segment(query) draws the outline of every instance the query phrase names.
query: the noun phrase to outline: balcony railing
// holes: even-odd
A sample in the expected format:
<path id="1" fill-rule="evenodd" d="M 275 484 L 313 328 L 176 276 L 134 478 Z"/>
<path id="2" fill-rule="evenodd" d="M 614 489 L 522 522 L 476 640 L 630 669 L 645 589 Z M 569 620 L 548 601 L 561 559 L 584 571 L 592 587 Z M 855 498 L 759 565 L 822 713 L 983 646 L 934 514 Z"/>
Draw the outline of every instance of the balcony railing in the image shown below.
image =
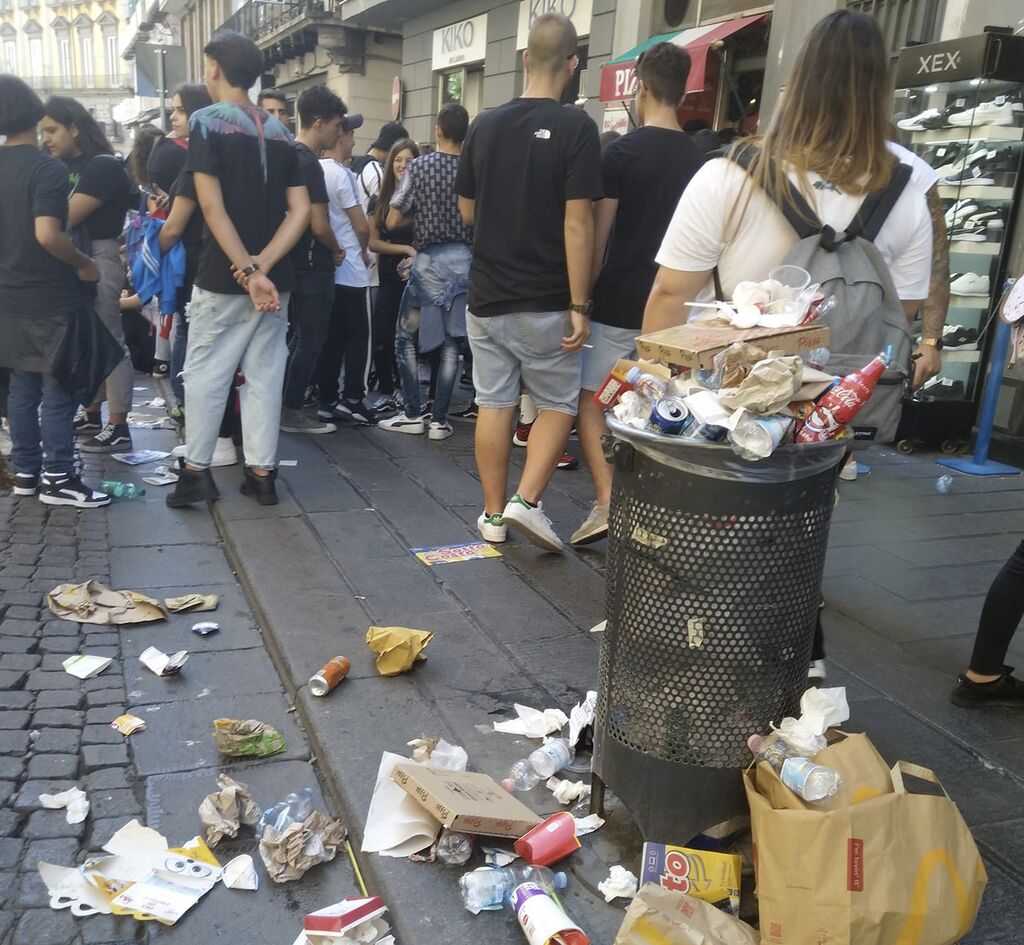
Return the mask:
<path id="1" fill-rule="evenodd" d="M 272 35 L 289 26 L 296 26 L 309 19 L 322 21 L 333 17 L 336 7 L 340 7 L 340 0 L 292 0 L 284 2 L 268 2 L 268 0 L 251 0 L 223 23 L 222 28 L 238 31 L 257 42 Z"/>
<path id="2" fill-rule="evenodd" d="M 115 73 L 113 74 L 100 74 L 93 76 L 75 76 L 68 78 L 50 75 L 41 77 L 37 76 L 22 77 L 26 83 L 39 92 L 77 91 L 123 91 L 130 90 L 134 84 L 130 74 Z"/>

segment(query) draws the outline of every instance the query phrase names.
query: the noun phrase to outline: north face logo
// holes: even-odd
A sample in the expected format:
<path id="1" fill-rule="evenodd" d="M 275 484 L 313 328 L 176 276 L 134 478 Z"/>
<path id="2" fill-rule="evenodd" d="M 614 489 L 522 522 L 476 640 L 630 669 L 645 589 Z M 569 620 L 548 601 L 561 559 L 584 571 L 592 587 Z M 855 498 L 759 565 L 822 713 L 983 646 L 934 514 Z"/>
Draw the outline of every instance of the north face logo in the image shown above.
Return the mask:
<path id="1" fill-rule="evenodd" d="M 534 132 L 534 137 L 539 139 L 546 140 L 551 138 L 551 132 L 547 129 L 543 128 Z"/>

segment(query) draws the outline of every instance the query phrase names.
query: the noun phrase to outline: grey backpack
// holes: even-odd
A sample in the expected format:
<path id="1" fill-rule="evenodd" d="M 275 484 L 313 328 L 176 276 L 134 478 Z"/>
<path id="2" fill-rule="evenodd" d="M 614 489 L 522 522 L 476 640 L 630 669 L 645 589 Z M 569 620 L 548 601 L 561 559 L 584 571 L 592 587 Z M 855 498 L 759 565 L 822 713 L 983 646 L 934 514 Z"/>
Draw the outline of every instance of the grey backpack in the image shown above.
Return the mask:
<path id="1" fill-rule="evenodd" d="M 801 239 L 783 261 L 807 269 L 813 283 L 820 283 L 824 296 L 835 295 L 837 305 L 821 319 L 831 330 L 830 353 L 827 370 L 841 377 L 857 370 L 891 345 L 894 360 L 882 376 L 869 403 L 856 416 L 852 426 L 855 440 L 887 443 L 894 440 L 911 370 L 912 342 L 910 328 L 888 266 L 873 241 L 910 180 L 912 168 L 900 162 L 886 189 L 867 196 L 845 234 L 822 224 L 804 197 L 793 187 L 789 200 L 768 193 Z M 746 168 L 757 153 L 750 147 L 733 151 L 729 157 Z"/>

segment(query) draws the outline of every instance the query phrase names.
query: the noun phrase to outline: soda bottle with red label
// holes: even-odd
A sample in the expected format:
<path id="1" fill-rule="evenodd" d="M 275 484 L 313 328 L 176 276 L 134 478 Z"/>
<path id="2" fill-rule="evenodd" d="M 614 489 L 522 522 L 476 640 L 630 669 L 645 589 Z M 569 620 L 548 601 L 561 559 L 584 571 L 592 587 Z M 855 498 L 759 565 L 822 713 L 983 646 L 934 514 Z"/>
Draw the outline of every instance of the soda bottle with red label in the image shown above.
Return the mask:
<path id="1" fill-rule="evenodd" d="M 812 443 L 832 439 L 846 427 L 869 400 L 880 378 L 891 362 L 891 346 L 888 351 L 880 354 L 861 369 L 843 378 L 825 393 L 818 401 L 794 439 L 799 443 Z"/>

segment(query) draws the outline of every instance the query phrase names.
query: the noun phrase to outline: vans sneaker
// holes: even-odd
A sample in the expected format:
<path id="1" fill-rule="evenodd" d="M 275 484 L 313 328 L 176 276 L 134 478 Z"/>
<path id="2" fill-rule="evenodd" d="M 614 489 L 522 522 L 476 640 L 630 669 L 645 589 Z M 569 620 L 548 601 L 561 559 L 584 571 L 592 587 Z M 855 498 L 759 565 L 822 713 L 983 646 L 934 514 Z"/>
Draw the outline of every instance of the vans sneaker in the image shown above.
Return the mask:
<path id="1" fill-rule="evenodd" d="M 564 546 L 561 540 L 551 527 L 551 522 L 544 513 L 540 502 L 533 506 L 516 493 L 506 506 L 502 514 L 505 524 L 522 533 L 533 544 L 545 550 L 558 553 L 564 552 Z"/>
<path id="2" fill-rule="evenodd" d="M 500 543 L 507 541 L 507 527 L 500 512 L 488 515 L 485 510 L 477 519 L 477 526 L 482 538 L 487 542 Z"/>
<path id="3" fill-rule="evenodd" d="M 38 497 L 41 503 L 56 506 L 70 506 L 82 509 L 98 508 L 110 504 L 111 497 L 95 490 L 84 484 L 78 476 L 62 473 L 44 473 L 41 480 Z"/>
<path id="4" fill-rule="evenodd" d="M 411 417 L 402 412 L 393 417 L 377 422 L 378 429 L 416 435 L 422 435 L 426 430 L 426 422 L 425 415 Z"/>
<path id="5" fill-rule="evenodd" d="M 75 435 L 92 435 L 100 432 L 103 428 L 102 419 L 100 413 L 89 413 L 84 408 L 80 408 L 76 414 L 73 423 L 73 427 Z"/>
<path id="6" fill-rule="evenodd" d="M 97 434 L 81 444 L 81 451 L 92 453 L 111 453 L 119 451 L 132 451 L 132 438 L 127 424 L 117 424 L 107 423 Z"/>
<path id="7" fill-rule="evenodd" d="M 37 473 L 26 473 L 16 472 L 14 475 L 14 484 L 12 490 L 13 494 L 17 496 L 30 496 L 35 495 L 39 487 L 40 481 L 40 475 Z"/>

